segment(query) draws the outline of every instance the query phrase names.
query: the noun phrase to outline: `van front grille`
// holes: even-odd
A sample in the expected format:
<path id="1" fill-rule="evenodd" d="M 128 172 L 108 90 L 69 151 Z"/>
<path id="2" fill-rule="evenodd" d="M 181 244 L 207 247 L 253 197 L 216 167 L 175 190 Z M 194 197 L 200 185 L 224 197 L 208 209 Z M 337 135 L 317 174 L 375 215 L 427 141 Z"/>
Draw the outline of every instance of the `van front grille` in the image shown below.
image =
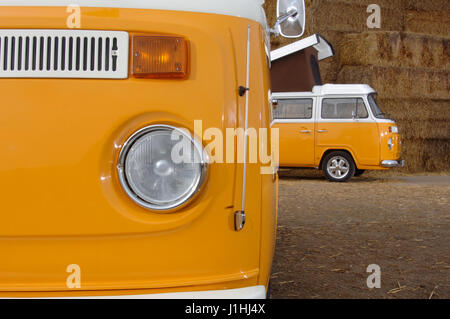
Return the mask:
<path id="1" fill-rule="evenodd" d="M 115 31 L 58 30 L 34 30 L 0 30 L 0 78 L 104 78 L 119 79 L 128 77 L 129 36 L 127 32 Z"/>

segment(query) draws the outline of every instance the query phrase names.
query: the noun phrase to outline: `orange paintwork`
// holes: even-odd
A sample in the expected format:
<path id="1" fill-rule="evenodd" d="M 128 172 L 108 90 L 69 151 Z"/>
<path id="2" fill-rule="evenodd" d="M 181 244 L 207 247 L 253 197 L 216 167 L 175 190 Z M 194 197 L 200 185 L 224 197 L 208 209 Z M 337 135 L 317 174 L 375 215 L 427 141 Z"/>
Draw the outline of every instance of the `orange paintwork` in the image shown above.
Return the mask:
<path id="1" fill-rule="evenodd" d="M 1 197 L 2 207 L 0 215 L 0 296 L 59 296 L 172 292 L 235 288 L 258 285 L 267 285 L 274 251 L 276 222 L 276 182 L 272 175 L 260 175 L 260 164 L 249 164 L 247 174 L 246 226 L 241 232 L 234 231 L 233 214 L 239 209 L 242 194 L 242 164 L 211 164 L 203 190 L 189 205 L 170 214 L 150 212 L 134 203 L 121 188 L 115 169 L 121 146 L 134 131 L 151 124 L 169 124 L 194 130 L 194 119 L 203 120 L 203 127 L 231 128 L 244 127 L 245 97 L 238 97 L 237 87 L 245 84 L 246 64 L 247 25 L 252 26 L 250 85 L 251 89 L 249 127 L 270 127 L 268 94 L 270 83 L 262 27 L 254 21 L 222 15 L 153 10 L 82 8 L 82 29 L 127 31 L 131 33 L 166 34 L 185 37 L 190 45 L 190 68 L 188 79 L 139 79 L 131 77 L 125 80 L 61 79 L 0 79 L 0 91 L 3 115 L 0 119 L 0 134 L 4 137 L 0 161 Z M 67 15 L 64 7 L 1 7 L 0 12 L 0 29 L 65 29 Z M 82 289 L 76 290 L 66 288 L 66 266 L 77 263 L 81 268 Z"/>
<path id="2" fill-rule="evenodd" d="M 393 122 L 389 123 L 379 122 L 363 122 L 357 121 L 337 122 L 308 121 L 296 123 L 285 123 L 275 122 L 273 127 L 279 129 L 280 139 L 279 143 L 280 155 L 280 167 L 319 167 L 323 158 L 327 151 L 334 150 L 344 150 L 349 152 L 352 156 L 358 169 L 371 170 L 381 170 L 386 168 L 381 166 L 381 161 L 386 160 L 400 160 L 401 140 L 399 133 L 389 133 L 389 127 L 397 125 Z M 388 139 L 393 138 L 394 146 L 391 151 L 388 147 Z M 321 133 L 318 131 L 326 131 Z"/>
<path id="3" fill-rule="evenodd" d="M 389 128 L 397 125 L 390 123 L 378 123 L 379 130 L 380 136 L 380 155 L 383 160 L 398 160 L 401 156 L 401 138 L 400 134 L 396 133 L 390 133 Z M 389 150 L 388 146 L 388 142 L 389 138 L 392 138 L 393 144 L 393 149 Z"/>
<path id="4" fill-rule="evenodd" d="M 276 123 L 273 127 L 279 129 L 280 140 L 279 141 L 280 166 L 285 167 L 314 167 L 315 165 L 314 157 L 315 151 L 315 125 L 312 121 L 307 123 Z"/>
<path id="5" fill-rule="evenodd" d="M 316 145 L 316 153 L 315 164 L 318 166 L 324 153 L 328 150 L 333 149 L 340 149 L 349 151 L 352 155 L 355 161 L 357 167 L 378 166 L 380 165 L 378 129 L 377 123 L 361 123 L 356 122 L 352 123 L 317 123 L 317 130 L 325 130 L 328 132 L 317 134 Z"/>

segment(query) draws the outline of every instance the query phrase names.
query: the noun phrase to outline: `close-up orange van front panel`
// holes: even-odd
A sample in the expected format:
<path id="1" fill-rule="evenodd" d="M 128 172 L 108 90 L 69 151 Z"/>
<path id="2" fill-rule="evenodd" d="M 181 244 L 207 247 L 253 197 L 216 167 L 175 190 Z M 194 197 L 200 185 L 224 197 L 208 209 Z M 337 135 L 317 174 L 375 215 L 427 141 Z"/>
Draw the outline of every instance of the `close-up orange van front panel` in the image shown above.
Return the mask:
<path id="1" fill-rule="evenodd" d="M 130 77 L 123 80 L 75 79 L 0 79 L 0 92 L 3 115 L 0 119 L 0 133 L 3 139 L 0 167 L 2 210 L 0 216 L 0 249 L 2 256 L 0 267 L 0 295 L 21 291 L 66 291 L 67 265 L 74 264 L 81 266 L 82 290 L 104 289 L 161 289 L 205 285 L 217 288 L 231 288 L 258 284 L 260 261 L 269 269 L 274 245 L 266 245 L 261 252 L 261 197 L 274 193 L 274 180 L 261 177 L 259 164 L 249 165 L 246 194 L 247 223 L 241 232 L 234 231 L 233 214 L 239 208 L 242 192 L 242 165 L 226 164 L 211 164 L 201 193 L 185 207 L 170 213 L 152 212 L 134 203 L 121 188 L 116 171 L 118 154 L 125 140 L 137 130 L 151 124 L 165 124 L 186 127 L 192 134 L 195 120 L 202 120 L 203 131 L 211 126 L 219 129 L 243 127 L 245 98 L 237 95 L 238 85 L 245 85 L 247 32 L 248 25 L 252 27 L 251 84 L 249 127 L 269 126 L 269 119 L 260 114 L 268 107 L 267 94 L 269 90 L 268 71 L 264 71 L 264 46 L 260 24 L 249 20 L 221 15 L 153 10 L 82 8 L 82 28 L 88 30 L 112 30 L 151 34 L 169 34 L 186 38 L 189 45 L 189 73 L 185 79 L 154 79 Z M 3 7 L 0 11 L 0 29 L 66 29 L 66 8 Z M 277 199 L 270 196 L 263 203 L 272 208 Z M 275 210 L 264 210 L 265 217 L 271 217 Z"/>

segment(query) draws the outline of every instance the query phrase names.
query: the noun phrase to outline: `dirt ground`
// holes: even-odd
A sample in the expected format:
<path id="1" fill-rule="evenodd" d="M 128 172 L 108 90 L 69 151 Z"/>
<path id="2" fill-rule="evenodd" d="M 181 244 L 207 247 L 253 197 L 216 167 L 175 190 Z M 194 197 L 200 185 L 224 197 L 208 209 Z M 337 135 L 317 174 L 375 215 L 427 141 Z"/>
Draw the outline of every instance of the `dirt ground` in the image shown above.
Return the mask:
<path id="1" fill-rule="evenodd" d="M 329 183 L 321 176 L 320 172 L 299 170 L 280 171 L 279 207 L 277 243 L 271 282 L 271 298 L 450 298 L 450 175 L 436 176 L 390 176 L 379 173 L 369 173 L 343 184 Z M 370 264 L 378 264 L 381 269 L 381 289 L 369 289 L 366 282 L 369 275 L 366 271 Z"/>

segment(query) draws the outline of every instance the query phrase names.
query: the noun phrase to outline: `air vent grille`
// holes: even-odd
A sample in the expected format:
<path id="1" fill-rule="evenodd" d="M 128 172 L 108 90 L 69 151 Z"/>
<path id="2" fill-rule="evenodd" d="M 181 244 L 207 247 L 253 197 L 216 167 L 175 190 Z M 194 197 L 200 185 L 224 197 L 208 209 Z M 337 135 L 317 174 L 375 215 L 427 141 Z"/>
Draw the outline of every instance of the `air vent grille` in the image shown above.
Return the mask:
<path id="1" fill-rule="evenodd" d="M 61 30 L 0 30 L 0 78 L 128 78 L 128 57 L 129 37 L 127 32 L 107 31 Z"/>

